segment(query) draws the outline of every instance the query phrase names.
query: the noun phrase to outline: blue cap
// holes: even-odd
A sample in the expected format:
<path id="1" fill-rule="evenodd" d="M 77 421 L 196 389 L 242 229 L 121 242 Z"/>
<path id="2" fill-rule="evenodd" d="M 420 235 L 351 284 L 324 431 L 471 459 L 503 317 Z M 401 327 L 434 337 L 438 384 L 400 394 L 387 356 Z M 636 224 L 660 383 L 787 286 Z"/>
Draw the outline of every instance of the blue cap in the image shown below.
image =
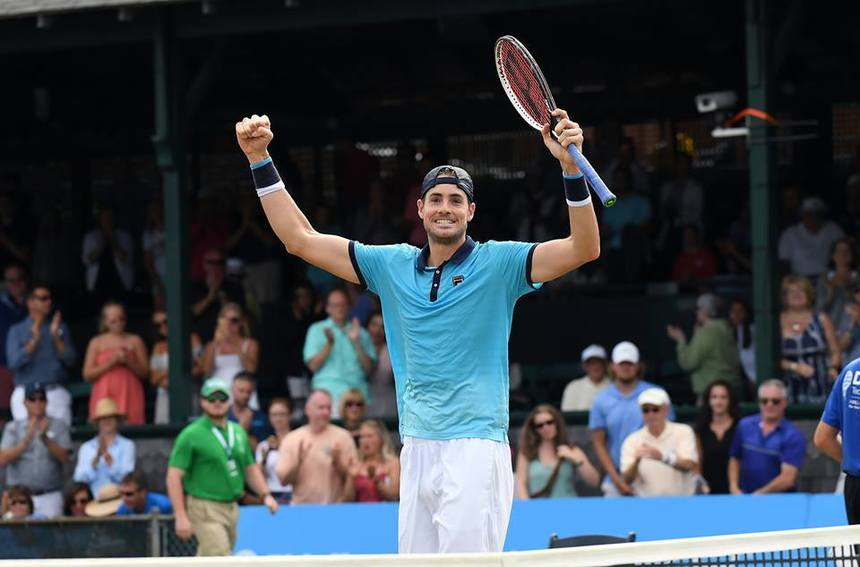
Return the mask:
<path id="1" fill-rule="evenodd" d="M 422 183 L 420 198 L 423 199 L 425 194 L 434 186 L 442 184 L 451 184 L 455 185 L 463 191 L 470 202 L 474 202 L 474 189 L 473 182 L 469 174 L 462 168 L 450 165 L 442 165 L 433 169 L 427 173 Z"/>
<path id="2" fill-rule="evenodd" d="M 24 389 L 25 393 L 25 397 L 29 397 L 37 393 L 46 394 L 46 389 L 44 385 L 40 382 L 35 382 L 26 385 Z"/>

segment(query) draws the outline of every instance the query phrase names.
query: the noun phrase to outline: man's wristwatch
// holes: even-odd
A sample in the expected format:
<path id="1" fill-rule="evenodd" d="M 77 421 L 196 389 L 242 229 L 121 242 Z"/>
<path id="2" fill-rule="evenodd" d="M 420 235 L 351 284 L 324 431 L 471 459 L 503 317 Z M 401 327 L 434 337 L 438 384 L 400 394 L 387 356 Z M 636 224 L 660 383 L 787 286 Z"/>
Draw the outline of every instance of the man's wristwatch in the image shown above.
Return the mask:
<path id="1" fill-rule="evenodd" d="M 673 466 L 677 463 L 678 459 L 677 455 L 674 453 L 668 453 L 662 457 L 662 462 L 669 466 Z"/>

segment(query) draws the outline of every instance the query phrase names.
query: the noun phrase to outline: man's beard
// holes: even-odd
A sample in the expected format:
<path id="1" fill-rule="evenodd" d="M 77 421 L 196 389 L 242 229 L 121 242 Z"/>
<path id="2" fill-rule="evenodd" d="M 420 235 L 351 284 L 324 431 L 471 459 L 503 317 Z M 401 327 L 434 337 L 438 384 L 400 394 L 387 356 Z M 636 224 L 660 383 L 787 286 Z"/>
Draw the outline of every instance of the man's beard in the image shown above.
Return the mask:
<path id="1" fill-rule="evenodd" d="M 204 411 L 208 417 L 213 418 L 219 419 L 223 418 L 227 415 L 228 411 L 228 410 L 225 406 L 225 410 L 219 413 L 211 410 L 211 409 L 204 410 Z"/>
<path id="2" fill-rule="evenodd" d="M 463 230 L 456 233 L 450 236 L 440 236 L 434 235 L 431 231 L 427 231 L 428 242 L 439 245 L 452 245 L 457 243 L 461 241 L 466 233 L 465 227 Z"/>

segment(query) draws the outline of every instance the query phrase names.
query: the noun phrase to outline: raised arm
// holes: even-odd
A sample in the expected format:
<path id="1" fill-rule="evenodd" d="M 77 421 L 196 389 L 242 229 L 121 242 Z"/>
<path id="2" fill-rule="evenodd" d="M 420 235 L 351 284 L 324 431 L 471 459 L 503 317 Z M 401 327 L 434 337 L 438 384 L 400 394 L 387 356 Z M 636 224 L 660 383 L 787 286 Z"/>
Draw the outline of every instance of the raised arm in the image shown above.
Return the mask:
<path id="1" fill-rule="evenodd" d="M 551 134 L 549 125 L 545 125 L 542 132 L 544 142 L 550 152 L 561 164 L 566 192 L 571 233 L 567 238 L 548 241 L 537 246 L 533 254 L 531 272 L 532 280 L 536 282 L 546 282 L 557 278 L 600 256 L 600 236 L 596 217 L 585 180 L 566 148 L 572 143 L 581 150 L 583 139 L 582 131 L 578 124 L 569 120 L 566 110 L 557 109 L 552 113 L 559 120 L 554 130 L 559 136 L 557 142 Z"/>
<path id="2" fill-rule="evenodd" d="M 268 116 L 253 116 L 236 123 L 236 135 L 240 147 L 256 172 L 255 177 L 258 191 L 264 211 L 271 227 L 288 251 L 309 263 L 347 281 L 360 283 L 352 264 L 349 253 L 349 241 L 339 236 L 322 234 L 315 231 L 292 197 L 285 188 L 272 163 L 267 149 L 274 136 Z M 266 187 L 273 190 L 266 193 Z"/>

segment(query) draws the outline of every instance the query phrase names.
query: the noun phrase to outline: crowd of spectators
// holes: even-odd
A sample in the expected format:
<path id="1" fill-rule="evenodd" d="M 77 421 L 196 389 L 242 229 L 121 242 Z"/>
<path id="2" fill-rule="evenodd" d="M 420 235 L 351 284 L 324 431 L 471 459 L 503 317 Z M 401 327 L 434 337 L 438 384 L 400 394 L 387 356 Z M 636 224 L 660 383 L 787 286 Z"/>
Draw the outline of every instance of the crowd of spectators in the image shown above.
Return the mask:
<path id="1" fill-rule="evenodd" d="M 783 203 L 784 228 L 780 237 L 782 354 L 779 377 L 759 383 L 755 371 L 755 325 L 744 297 L 724 298 L 711 291 L 698 295 L 693 330 L 670 324 L 665 331 L 700 411 L 694 428 L 677 422 L 668 391 L 646 380 L 649 372 L 635 343 L 622 340 L 611 351 L 592 343 L 580 355 L 584 375 L 569 382 L 561 399 L 532 408 L 515 443 L 516 494 L 519 498 L 572 497 L 587 489 L 611 496 L 794 491 L 805 454 L 805 437 L 784 417 L 788 403 L 823 403 L 843 362 L 860 356 L 860 284 L 854 240 L 844 235 L 857 227 L 856 208 L 846 208 L 838 222 L 826 219 L 828 207 L 820 198 L 786 190 L 797 203 Z M 211 196 L 203 196 L 191 230 L 192 388 L 195 392 L 192 411 L 224 403 L 226 419 L 240 426 L 250 446 L 246 465 L 255 467 L 277 504 L 390 501 L 399 499 L 399 461 L 383 419 L 397 416 L 393 374 L 379 303 L 373 295 L 311 268 L 288 263 L 252 199 L 241 199 L 232 224 Z M 137 469 L 135 443 L 119 433 L 122 426 L 169 422 L 167 314 L 164 308 L 165 238 L 161 204 L 153 202 L 138 240 L 110 206 L 98 209 L 93 228 L 82 237 L 80 291 L 29 279 L 30 249 L 25 230 L 0 241 L 6 264 L 0 307 L 0 409 L 7 405 L 12 418 L 3 429 L 0 462 L 7 472 L 2 517 L 16 519 L 144 513 L 174 510 L 167 496 L 148 491 L 147 478 Z M 633 283 L 652 273 L 703 290 L 718 271 L 745 273 L 751 269 L 748 209 L 718 239 L 703 214 L 708 193 L 694 177 L 689 156 L 679 155 L 662 184 L 636 159 L 632 142 L 626 139 L 608 173 L 619 204 L 600 213 L 605 258 L 582 277 L 591 282 Z M 379 178 L 368 179 L 366 195 L 351 195 L 357 211 L 349 230 L 341 230 L 335 209 L 317 202 L 314 222 L 374 245 L 405 238 L 420 246 L 423 233 L 410 215 L 415 195 L 400 191 L 407 215 L 385 215 L 393 199 Z M 515 229 L 520 238 L 551 238 L 556 227 L 545 193 L 536 191 L 511 199 L 535 212 Z M 86 341 L 77 341 L 57 303 L 57 293 L 78 312 L 99 313 L 97 331 Z M 587 411 L 591 448 L 570 441 L 562 412 Z M 75 416 L 68 386 L 76 372 L 91 386 L 86 416 Z M 69 427 L 86 419 L 96 427 L 97 435 L 73 451 Z M 229 496 L 249 505 L 263 502 L 247 486 Z M 760 412 L 742 419 L 737 404 L 743 399 L 757 402 Z M 187 473 L 194 465 L 187 454 L 171 458 L 171 468 Z M 15 208 L 5 196 L 0 203 L 6 224 L 13 224 Z M 147 331 L 129 324 L 140 316 L 152 326 Z M 66 463 L 75 463 L 71 479 L 62 472 Z M 206 378 L 224 385 L 200 389 Z M 308 424 L 290 429 L 297 417 Z M 86 342 L 83 358 L 76 348 Z"/>

